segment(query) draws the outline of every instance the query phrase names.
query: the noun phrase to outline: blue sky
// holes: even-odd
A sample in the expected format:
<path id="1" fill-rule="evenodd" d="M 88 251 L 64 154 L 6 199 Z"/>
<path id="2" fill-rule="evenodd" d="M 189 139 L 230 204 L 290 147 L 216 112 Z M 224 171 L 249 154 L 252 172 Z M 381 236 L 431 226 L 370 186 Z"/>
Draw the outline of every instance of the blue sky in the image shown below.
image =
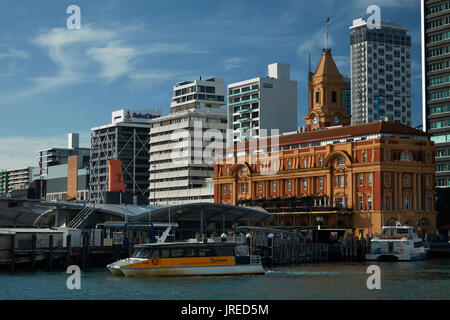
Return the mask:
<path id="1" fill-rule="evenodd" d="M 275 62 L 288 63 L 291 67 L 291 78 L 298 81 L 298 111 L 299 125 L 303 124 L 302 116 L 307 112 L 307 87 L 308 55 L 310 51 L 313 69 L 319 61 L 325 38 L 321 21 L 330 16 L 330 46 L 341 73 L 349 75 L 349 27 L 356 18 L 367 18 L 366 8 L 372 4 L 380 5 L 382 19 L 400 23 L 409 29 L 413 44 L 412 51 L 413 126 L 421 124 L 421 93 L 420 0 L 321 0 L 273 1 L 199 0 L 193 1 L 101 0 L 39 0 L 2 0 L 0 7 L 0 145 L 0 168 L 6 169 L 37 164 L 37 149 L 66 146 L 68 132 L 80 132 L 82 145 L 89 146 L 90 128 L 110 122 L 112 111 L 124 108 L 162 108 L 164 113 L 168 113 L 174 82 L 205 77 L 223 77 L 227 84 L 267 74 L 267 64 Z M 67 6 L 77 4 L 81 9 L 81 30 L 66 29 Z"/>

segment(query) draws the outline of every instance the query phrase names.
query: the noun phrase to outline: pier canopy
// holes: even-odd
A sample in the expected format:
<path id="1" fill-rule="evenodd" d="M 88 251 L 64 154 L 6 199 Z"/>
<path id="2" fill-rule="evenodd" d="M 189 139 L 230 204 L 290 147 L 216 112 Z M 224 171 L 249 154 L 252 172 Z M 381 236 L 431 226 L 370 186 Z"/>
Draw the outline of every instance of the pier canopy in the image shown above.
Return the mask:
<path id="1" fill-rule="evenodd" d="M 111 204 L 96 204 L 62 201 L 45 203 L 51 208 L 36 219 L 35 226 L 44 226 L 53 225 L 57 227 L 61 225 L 63 221 L 69 221 L 76 218 L 77 212 L 86 211 L 88 207 L 90 216 L 95 213 L 98 216 L 97 223 L 109 221 L 125 220 L 139 222 L 195 222 L 203 221 L 208 222 L 221 222 L 225 221 L 233 223 L 240 222 L 262 222 L 272 220 L 272 215 L 262 208 L 246 206 L 238 206 L 203 202 L 175 205 L 160 206 L 150 205 L 143 206 Z M 56 220 L 56 215 L 60 215 L 64 212 L 73 212 L 67 216 L 69 219 L 60 218 Z"/>

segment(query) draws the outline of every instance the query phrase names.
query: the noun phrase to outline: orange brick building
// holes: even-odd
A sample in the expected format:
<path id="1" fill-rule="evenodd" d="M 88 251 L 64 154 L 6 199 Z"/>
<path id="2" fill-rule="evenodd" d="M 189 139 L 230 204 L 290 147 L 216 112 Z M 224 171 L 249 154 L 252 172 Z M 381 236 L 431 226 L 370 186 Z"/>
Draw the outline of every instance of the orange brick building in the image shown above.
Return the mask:
<path id="1" fill-rule="evenodd" d="M 215 203 L 259 206 L 278 216 L 272 223 L 282 225 L 324 225 L 332 227 L 351 228 L 371 234 L 380 233 L 382 225 L 393 225 L 396 221 L 414 226 L 417 231 L 436 232 L 435 192 L 434 187 L 435 183 L 434 144 L 424 132 L 402 124 L 382 121 L 343 127 L 340 123 L 347 123 L 343 103 L 341 78 L 329 51 L 325 51 L 310 84 L 311 99 L 307 118 L 307 132 L 296 133 L 264 138 L 234 146 L 234 150 L 225 150 L 223 159 L 217 159 L 214 176 Z M 261 152 L 261 146 L 270 146 L 266 152 Z"/>

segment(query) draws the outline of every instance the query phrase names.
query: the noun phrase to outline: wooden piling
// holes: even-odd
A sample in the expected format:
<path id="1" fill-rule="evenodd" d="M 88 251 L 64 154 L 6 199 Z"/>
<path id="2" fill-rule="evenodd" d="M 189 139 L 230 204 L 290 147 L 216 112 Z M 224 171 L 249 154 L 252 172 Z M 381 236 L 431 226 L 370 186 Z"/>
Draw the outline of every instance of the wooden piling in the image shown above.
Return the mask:
<path id="1" fill-rule="evenodd" d="M 15 269 L 15 234 L 11 234 L 10 237 L 10 242 L 11 240 L 10 247 L 10 251 L 11 269 L 12 273 Z"/>
<path id="2" fill-rule="evenodd" d="M 36 234 L 33 234 L 32 237 L 32 258 L 31 256 L 32 264 L 32 271 L 34 272 L 36 269 Z"/>
<path id="3" fill-rule="evenodd" d="M 49 235 L 49 253 L 48 260 L 49 258 L 48 264 L 48 268 L 50 272 L 52 271 L 53 255 L 53 235 Z"/>
<path id="4" fill-rule="evenodd" d="M 71 236 L 72 235 L 68 234 L 66 240 L 67 238 L 66 245 L 66 268 L 70 265 L 71 261 Z"/>

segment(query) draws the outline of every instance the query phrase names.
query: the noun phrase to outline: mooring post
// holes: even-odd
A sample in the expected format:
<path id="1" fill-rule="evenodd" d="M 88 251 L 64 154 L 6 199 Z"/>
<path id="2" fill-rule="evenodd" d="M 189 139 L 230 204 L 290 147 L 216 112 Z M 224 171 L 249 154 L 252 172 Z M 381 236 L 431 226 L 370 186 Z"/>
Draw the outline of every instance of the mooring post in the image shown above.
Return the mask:
<path id="1" fill-rule="evenodd" d="M 36 269 L 36 238 L 36 234 L 33 234 L 32 237 L 32 271 L 34 272 Z"/>
<path id="2" fill-rule="evenodd" d="M 299 264 L 299 246 L 300 244 L 299 239 L 296 243 L 296 264 Z"/>
<path id="3" fill-rule="evenodd" d="M 49 262 L 48 260 L 49 265 L 48 267 L 49 271 L 52 271 L 52 267 L 53 253 L 53 235 L 49 235 Z"/>
<path id="4" fill-rule="evenodd" d="M 11 251 L 10 250 L 11 267 L 11 271 L 13 272 L 15 268 L 15 234 L 11 234 L 10 237 L 10 241 L 11 241 L 10 245 Z"/>
<path id="5" fill-rule="evenodd" d="M 68 234 L 66 238 L 67 239 L 66 244 L 66 268 L 70 265 L 71 257 L 71 234 Z"/>

